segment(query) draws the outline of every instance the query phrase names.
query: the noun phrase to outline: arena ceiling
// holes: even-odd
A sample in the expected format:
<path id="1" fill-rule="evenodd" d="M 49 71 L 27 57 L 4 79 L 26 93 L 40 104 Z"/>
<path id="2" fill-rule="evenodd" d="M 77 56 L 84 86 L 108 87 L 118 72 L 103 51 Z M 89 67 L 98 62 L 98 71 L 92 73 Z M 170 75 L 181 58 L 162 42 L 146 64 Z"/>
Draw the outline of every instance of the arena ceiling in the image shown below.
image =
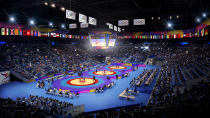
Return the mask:
<path id="1" fill-rule="evenodd" d="M 0 0 L 0 22 L 8 22 L 8 16 L 15 16 L 18 24 L 27 24 L 29 19 L 33 18 L 36 22 L 36 25 L 42 27 L 48 27 L 48 24 L 51 20 L 59 29 L 60 24 L 65 23 L 67 24 L 76 22 L 72 20 L 65 19 L 65 12 L 61 11 L 59 7 L 63 6 L 68 9 L 70 9 L 78 13 L 82 13 L 88 16 L 96 17 L 98 21 L 98 26 L 92 26 L 87 29 L 77 29 L 74 31 L 90 31 L 90 29 L 108 29 L 105 25 L 106 22 L 109 22 L 117 26 L 117 21 L 126 19 L 131 20 L 135 18 L 146 18 L 146 26 L 134 26 L 132 25 L 124 27 L 125 32 L 142 31 L 152 31 L 167 30 L 166 25 L 167 21 L 172 21 L 175 25 L 174 24 L 174 29 L 187 29 L 192 28 L 199 24 L 195 22 L 196 17 L 201 17 L 204 12 L 208 14 L 210 11 L 210 0 Z M 49 6 L 45 6 L 43 2 L 55 3 L 56 9 Z M 176 19 L 177 14 L 180 18 Z M 151 17 L 155 17 L 152 21 Z M 172 16 L 171 20 L 168 17 Z M 157 18 L 160 17 L 160 20 Z"/>

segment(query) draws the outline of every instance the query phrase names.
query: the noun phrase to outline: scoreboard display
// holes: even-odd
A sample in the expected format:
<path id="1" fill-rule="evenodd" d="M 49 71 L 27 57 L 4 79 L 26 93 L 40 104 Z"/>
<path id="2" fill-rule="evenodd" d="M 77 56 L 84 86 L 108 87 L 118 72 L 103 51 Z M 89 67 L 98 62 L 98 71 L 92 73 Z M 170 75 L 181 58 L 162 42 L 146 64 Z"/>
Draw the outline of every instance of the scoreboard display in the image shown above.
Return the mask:
<path id="1" fill-rule="evenodd" d="M 117 38 L 116 34 L 106 33 L 99 33 L 95 34 L 97 33 L 91 33 L 93 34 L 89 34 L 89 37 L 90 43 L 92 47 L 96 47 L 98 49 L 107 49 L 107 48 L 115 46 L 116 38 Z"/>

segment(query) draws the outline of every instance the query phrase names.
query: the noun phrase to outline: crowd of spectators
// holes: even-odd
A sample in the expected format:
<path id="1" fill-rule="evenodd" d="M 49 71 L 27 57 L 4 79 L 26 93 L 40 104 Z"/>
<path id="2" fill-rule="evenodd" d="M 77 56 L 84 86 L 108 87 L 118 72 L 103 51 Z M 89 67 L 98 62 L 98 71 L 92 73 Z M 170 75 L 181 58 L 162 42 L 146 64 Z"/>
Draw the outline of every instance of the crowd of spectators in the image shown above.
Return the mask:
<path id="1" fill-rule="evenodd" d="M 13 44 L 6 44 L 0 47 L 1 56 L 0 65 L 5 68 L 11 70 L 20 74 L 27 79 L 34 79 L 62 72 L 72 71 L 76 71 L 80 69 L 81 68 L 88 67 L 94 64 L 98 63 L 94 58 L 93 59 L 89 53 L 86 53 L 86 50 L 81 49 L 74 46 L 64 46 L 66 45 L 58 46 L 54 47 L 50 45 L 45 45 Z"/>
<path id="2" fill-rule="evenodd" d="M 156 55 L 155 59 L 162 62 L 162 64 L 158 78 L 155 86 L 152 92 L 151 97 L 147 106 L 143 106 L 139 105 L 131 107 L 115 108 L 113 109 L 100 111 L 92 113 L 84 113 L 77 117 L 86 118 L 91 118 L 95 117 L 106 118 L 106 117 L 113 118 L 126 118 L 128 117 L 133 118 L 137 118 L 141 117 L 145 118 L 156 117 L 154 118 L 171 117 L 205 117 L 208 115 L 208 111 L 210 103 L 210 85 L 209 81 L 210 73 L 210 67 L 209 63 L 210 55 L 208 46 L 198 45 L 195 44 L 187 46 L 170 47 L 163 44 L 159 44 L 156 46 L 154 45 L 148 53 L 152 53 Z M 152 70 L 146 70 L 136 78 L 131 81 L 131 86 L 135 85 L 137 80 L 138 85 L 141 86 L 145 80 L 152 72 Z M 187 83 L 194 81 L 197 80 L 192 86 L 187 86 Z"/>
<path id="3" fill-rule="evenodd" d="M 51 118 L 56 117 L 64 117 L 62 116 L 70 117 L 70 116 L 67 111 L 73 107 L 73 104 L 66 102 L 62 102 L 55 99 L 50 98 L 46 98 L 37 96 L 32 96 L 31 94 L 29 98 L 22 97 L 24 98 L 17 98 L 15 102 L 11 99 L 4 99 L 0 98 L 0 117 L 3 118 L 30 118 L 28 117 L 34 118 L 38 118 L 43 117 L 43 118 L 47 117 Z"/>
<path id="4" fill-rule="evenodd" d="M 125 108 L 119 108 L 92 113 L 81 114 L 78 118 L 107 117 L 120 118 L 155 117 L 179 117 L 184 116 L 188 117 L 193 116 L 204 116 L 205 113 L 208 113 L 210 96 L 210 85 L 208 81 L 210 74 L 210 67 L 209 63 L 210 55 L 208 46 L 198 45 L 195 44 L 187 46 L 172 46 L 162 43 L 151 44 L 149 51 L 140 50 L 139 47 L 118 47 L 120 48 L 112 53 L 111 58 L 111 62 L 141 62 L 151 55 L 155 55 L 154 59 L 162 62 L 162 64 L 156 84 L 152 92 L 151 97 L 147 106 L 136 106 Z M 38 78 L 44 76 L 61 72 L 65 72 L 69 70 L 76 71 L 80 70 L 82 68 L 88 67 L 98 63 L 100 63 L 93 58 L 94 52 L 89 53 L 89 51 L 78 47 L 58 46 L 60 47 L 44 46 L 29 46 L 21 44 L 9 44 L 0 47 L 0 64 L 1 68 L 11 69 L 29 79 Z M 18 112 L 15 110 L 17 106 L 25 106 L 20 108 L 26 110 L 26 115 L 44 115 L 41 113 L 54 115 L 63 113 L 62 108 L 67 104 L 54 100 L 49 100 L 49 98 L 45 98 L 34 96 L 30 96 L 28 99 L 24 98 L 18 98 L 16 102 L 9 99 L 1 99 L 1 111 L 5 112 L 2 117 L 11 112 L 18 116 Z M 146 79 L 156 70 L 145 71 L 137 77 L 132 80 L 136 82 L 130 83 L 140 87 Z M 188 88 L 187 83 L 196 80 L 200 81 L 195 85 Z M 11 108 L 6 104 L 11 104 L 15 106 L 15 108 Z M 53 105 L 54 101 L 56 103 L 55 108 Z M 52 89 L 47 91 L 51 93 Z M 101 91 L 100 87 L 97 91 Z M 6 113 L 4 108 L 6 105 Z"/>

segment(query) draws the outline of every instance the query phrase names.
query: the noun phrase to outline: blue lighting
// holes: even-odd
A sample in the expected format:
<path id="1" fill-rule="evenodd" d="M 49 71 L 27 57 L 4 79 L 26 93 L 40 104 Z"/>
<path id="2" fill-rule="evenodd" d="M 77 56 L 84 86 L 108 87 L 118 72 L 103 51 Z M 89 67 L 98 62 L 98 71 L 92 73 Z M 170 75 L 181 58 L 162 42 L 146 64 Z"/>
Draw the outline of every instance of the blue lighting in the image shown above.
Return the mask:
<path id="1" fill-rule="evenodd" d="M 203 13 L 202 15 L 205 19 L 206 17 L 206 13 Z"/>
<path id="2" fill-rule="evenodd" d="M 210 45 L 210 42 L 207 43 Z"/>
<path id="3" fill-rule="evenodd" d="M 72 42 L 72 45 L 76 45 L 78 43 L 76 42 Z"/>
<path id="4" fill-rule="evenodd" d="M 50 43 L 52 44 L 53 47 L 55 44 L 55 42 Z"/>
<path id="5" fill-rule="evenodd" d="M 148 43 L 148 45 L 152 43 L 149 42 L 144 42 L 144 45 L 147 45 Z"/>
<path id="6" fill-rule="evenodd" d="M 6 43 L 5 41 L 0 41 L 0 45 L 2 45 Z"/>
<path id="7" fill-rule="evenodd" d="M 181 42 L 178 44 L 183 45 L 188 45 L 190 43 L 186 42 Z"/>

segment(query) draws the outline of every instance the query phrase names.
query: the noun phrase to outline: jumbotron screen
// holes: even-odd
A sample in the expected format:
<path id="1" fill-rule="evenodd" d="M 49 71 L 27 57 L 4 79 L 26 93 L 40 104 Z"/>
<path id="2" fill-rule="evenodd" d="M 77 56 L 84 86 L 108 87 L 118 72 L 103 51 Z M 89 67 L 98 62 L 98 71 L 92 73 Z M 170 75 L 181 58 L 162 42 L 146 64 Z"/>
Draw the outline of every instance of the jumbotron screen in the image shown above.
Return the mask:
<path id="1" fill-rule="evenodd" d="M 93 47 L 98 46 L 106 46 L 106 42 L 105 39 L 91 39 L 91 44 Z"/>
<path id="2" fill-rule="evenodd" d="M 91 45 L 93 46 L 91 47 L 107 47 L 107 48 L 101 48 L 103 49 L 107 49 L 108 47 L 112 47 L 115 46 L 116 38 L 111 34 L 107 34 L 93 35 L 93 34 L 89 36 Z"/>

